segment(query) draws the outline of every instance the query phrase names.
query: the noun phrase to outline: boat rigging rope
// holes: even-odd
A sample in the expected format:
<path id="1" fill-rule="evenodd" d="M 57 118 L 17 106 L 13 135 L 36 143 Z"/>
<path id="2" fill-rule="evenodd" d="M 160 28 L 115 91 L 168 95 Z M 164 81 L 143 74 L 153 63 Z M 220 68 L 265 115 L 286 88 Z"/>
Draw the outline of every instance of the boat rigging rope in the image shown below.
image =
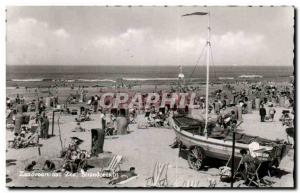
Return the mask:
<path id="1" fill-rule="evenodd" d="M 201 51 L 200 55 L 197 60 L 196 63 L 196 65 L 195 65 L 191 74 L 189 78 L 191 79 L 195 71 L 198 64 L 199 64 L 200 60 L 202 57 L 203 56 L 206 45 L 204 46 L 203 47 Z"/>
<path id="2" fill-rule="evenodd" d="M 209 46 L 210 48 L 211 53 L 210 51 L 211 55 L 210 53 L 211 57 L 211 61 L 213 69 L 214 76 L 215 80 L 217 78 L 215 68 L 214 60 L 212 52 L 212 46 Z"/>
<path id="3" fill-rule="evenodd" d="M 197 60 L 196 65 L 194 67 L 192 72 L 189 77 L 191 79 L 196 69 L 198 64 L 199 64 L 200 60 L 202 57 L 204 53 L 205 47 L 208 45 L 206 44 L 202 49 L 201 53 Z M 210 55 L 212 66 L 214 76 L 215 80 L 217 78 L 215 68 L 214 59 L 212 54 L 210 54 Z M 210 53 L 212 53 L 212 47 L 210 46 L 209 45 Z"/>

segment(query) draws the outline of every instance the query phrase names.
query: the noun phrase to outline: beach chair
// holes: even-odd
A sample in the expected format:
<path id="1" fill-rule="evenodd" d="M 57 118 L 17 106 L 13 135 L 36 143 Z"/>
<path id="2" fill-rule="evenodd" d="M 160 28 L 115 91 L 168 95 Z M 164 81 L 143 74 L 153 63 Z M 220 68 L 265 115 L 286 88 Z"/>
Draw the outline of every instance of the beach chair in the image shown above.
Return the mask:
<path id="1" fill-rule="evenodd" d="M 113 136 L 114 134 L 114 128 L 112 127 L 108 127 L 106 128 L 105 129 L 105 136 Z"/>
<path id="2" fill-rule="evenodd" d="M 109 167 L 104 168 L 102 171 L 102 177 L 105 178 L 111 178 L 115 177 L 117 170 L 118 168 L 119 172 L 121 170 L 120 163 L 122 159 L 122 156 L 120 155 L 114 155 L 111 160 L 108 166 Z"/>
<path id="3" fill-rule="evenodd" d="M 149 187 L 166 187 L 168 184 L 167 176 L 168 168 L 169 164 L 168 163 L 164 163 L 156 162 L 154 168 L 153 172 L 151 177 L 147 178 L 146 179 L 146 186 Z"/>
<path id="4" fill-rule="evenodd" d="M 256 171 L 247 171 L 246 176 L 248 183 L 247 185 L 250 186 L 253 182 L 256 186 L 260 187 L 261 185 L 261 180 L 258 173 L 261 166 L 261 163 L 259 163 L 256 169 L 254 170 Z"/>
<path id="5" fill-rule="evenodd" d="M 256 153 L 260 153 L 261 156 L 257 157 L 255 160 L 255 168 L 246 170 L 245 177 L 246 177 L 246 181 L 248 181 L 247 185 L 250 186 L 251 184 L 255 184 L 257 187 L 261 187 L 263 185 L 268 185 L 271 183 L 262 178 L 264 177 L 260 175 L 260 171 L 262 164 L 267 163 L 268 161 L 268 156 L 265 155 L 270 152 L 263 149 L 258 149 L 260 150 L 255 150 Z M 268 175 L 269 177 L 270 175 L 270 173 L 269 168 L 266 168 Z M 252 163 L 248 163 L 246 162 L 243 164 L 248 164 L 250 165 Z M 253 160 L 251 161 L 250 159 L 250 162 L 253 162 Z"/>

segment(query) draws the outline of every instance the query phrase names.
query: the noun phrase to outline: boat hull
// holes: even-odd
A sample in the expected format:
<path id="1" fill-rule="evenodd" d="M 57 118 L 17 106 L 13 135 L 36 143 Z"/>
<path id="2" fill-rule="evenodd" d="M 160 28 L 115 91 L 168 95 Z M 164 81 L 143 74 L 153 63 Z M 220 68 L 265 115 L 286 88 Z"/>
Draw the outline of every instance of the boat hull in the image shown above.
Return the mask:
<path id="1" fill-rule="evenodd" d="M 223 160 L 227 160 L 231 157 L 232 153 L 232 142 L 227 142 L 223 140 L 218 140 L 219 142 L 214 141 L 216 140 L 211 140 L 211 138 L 201 137 L 203 136 L 189 134 L 188 132 L 181 131 L 175 128 L 174 129 L 177 140 L 181 142 L 187 149 L 189 149 L 196 146 L 201 147 L 205 152 L 205 156 Z M 247 149 L 247 145 L 243 144 L 241 145 L 237 144 L 235 147 L 235 157 L 237 158 L 241 158 L 240 150 L 243 149 Z"/>
<path id="2" fill-rule="evenodd" d="M 176 137 L 177 140 L 188 149 L 190 149 L 197 146 L 197 147 L 201 147 L 204 151 L 205 152 L 205 156 L 208 157 L 215 158 L 223 160 L 227 160 L 231 157 L 232 153 L 232 146 L 233 144 L 231 140 L 217 139 L 199 135 L 198 134 L 194 134 L 183 129 L 172 120 L 171 125 L 174 130 Z M 235 145 L 235 158 L 240 158 L 243 156 L 239 153 L 243 149 L 247 150 L 249 149 L 248 144 L 247 144 L 236 142 Z M 270 146 L 265 146 L 261 145 L 260 148 L 268 150 L 272 150 L 274 148 Z M 269 159 L 268 154 L 264 153 L 260 156 L 265 158 L 267 160 Z"/>

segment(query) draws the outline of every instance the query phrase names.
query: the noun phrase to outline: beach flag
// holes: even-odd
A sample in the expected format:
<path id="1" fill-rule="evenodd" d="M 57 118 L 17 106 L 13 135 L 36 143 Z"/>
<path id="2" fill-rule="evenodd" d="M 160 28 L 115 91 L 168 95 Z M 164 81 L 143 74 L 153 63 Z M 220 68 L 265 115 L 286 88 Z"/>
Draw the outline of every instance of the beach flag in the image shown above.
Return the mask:
<path id="1" fill-rule="evenodd" d="M 193 12 L 195 13 L 185 14 L 181 16 L 184 17 L 182 16 L 187 16 L 200 15 L 201 16 L 209 14 L 206 12 Z"/>

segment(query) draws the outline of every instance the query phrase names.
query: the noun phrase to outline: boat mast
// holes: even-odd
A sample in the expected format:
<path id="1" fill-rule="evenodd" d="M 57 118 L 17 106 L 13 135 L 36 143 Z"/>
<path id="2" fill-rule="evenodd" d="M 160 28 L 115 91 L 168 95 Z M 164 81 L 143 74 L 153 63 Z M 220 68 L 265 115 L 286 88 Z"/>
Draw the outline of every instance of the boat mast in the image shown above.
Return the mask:
<path id="1" fill-rule="evenodd" d="M 208 34 L 206 46 L 207 46 L 206 70 L 206 94 L 205 103 L 206 101 L 205 108 L 206 106 L 205 115 L 205 127 L 204 132 L 206 137 L 207 137 L 207 133 L 208 117 L 208 109 L 209 105 L 208 101 L 209 89 L 209 71 L 210 55 L 210 49 L 211 45 L 210 38 L 210 12 L 208 12 L 208 25 L 207 30 Z"/>
<path id="2" fill-rule="evenodd" d="M 208 15 L 208 28 L 207 26 L 208 31 L 208 35 L 206 44 L 204 48 L 206 47 L 207 51 L 206 62 L 207 63 L 206 70 L 206 103 L 205 108 L 206 106 L 205 119 L 205 124 L 204 133 L 207 138 L 207 134 L 208 116 L 208 102 L 209 84 L 209 69 L 210 57 L 211 53 L 210 52 L 211 48 L 210 35 L 210 13 L 209 11 L 207 12 L 196 12 L 188 14 L 181 15 L 184 16 L 191 16 L 196 15 L 201 16 Z"/>

